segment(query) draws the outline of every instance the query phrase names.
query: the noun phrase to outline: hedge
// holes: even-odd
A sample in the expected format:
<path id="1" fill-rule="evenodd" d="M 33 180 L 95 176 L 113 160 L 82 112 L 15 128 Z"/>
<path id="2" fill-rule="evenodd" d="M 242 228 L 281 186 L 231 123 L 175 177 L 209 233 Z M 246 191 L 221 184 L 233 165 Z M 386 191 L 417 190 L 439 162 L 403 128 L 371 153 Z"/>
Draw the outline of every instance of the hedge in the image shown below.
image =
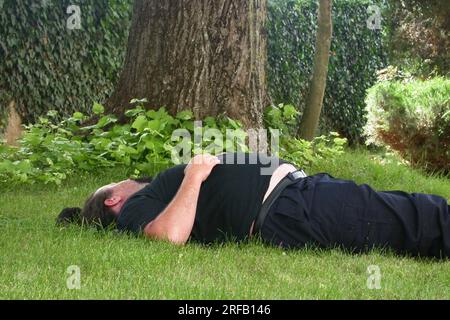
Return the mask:
<path id="1" fill-rule="evenodd" d="M 43 1 L 25 0 L 5 0 L 0 2 L 0 85 L 0 110 L 4 113 L 9 100 L 14 99 L 19 113 L 25 122 L 35 121 L 39 115 L 45 115 L 48 110 L 55 109 L 68 115 L 76 111 L 87 111 L 94 101 L 102 101 L 110 93 L 117 78 L 124 56 L 131 11 L 130 0 L 47 0 Z M 80 7 L 81 29 L 71 29 L 67 27 L 68 18 L 73 17 L 74 11 L 68 11 L 69 5 L 76 5 Z"/>
<path id="2" fill-rule="evenodd" d="M 368 121 L 365 132 L 368 137 L 367 143 L 383 146 L 387 146 L 397 151 L 408 161 L 429 171 L 437 171 L 450 172 L 450 79 L 438 77 L 427 81 L 415 80 L 403 81 L 384 81 L 377 84 L 369 90 L 367 99 Z"/>
<path id="3" fill-rule="evenodd" d="M 382 31 L 372 30 L 367 27 L 367 21 L 371 14 L 368 10 L 369 6 L 375 4 L 375 1 L 359 0 L 342 0 L 333 2 L 333 10 L 332 14 L 334 27 L 327 87 L 325 95 L 322 126 L 328 131 L 335 130 L 352 141 L 360 141 L 366 121 L 365 102 L 366 90 L 376 82 L 376 71 L 385 67 L 387 58 L 383 42 Z M 268 26 L 269 40 L 269 90 L 274 103 L 290 103 L 303 110 L 309 87 L 313 61 L 315 41 L 317 13 L 317 0 L 269 0 L 269 21 Z M 383 7 L 381 2 L 377 2 L 382 11 Z"/>

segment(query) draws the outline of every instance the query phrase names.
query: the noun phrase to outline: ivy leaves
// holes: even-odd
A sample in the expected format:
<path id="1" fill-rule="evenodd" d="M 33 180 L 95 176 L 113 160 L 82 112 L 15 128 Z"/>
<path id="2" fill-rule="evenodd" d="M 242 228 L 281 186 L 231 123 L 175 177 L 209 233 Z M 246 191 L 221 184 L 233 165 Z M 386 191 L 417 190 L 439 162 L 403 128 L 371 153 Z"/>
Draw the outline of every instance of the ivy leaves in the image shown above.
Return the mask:
<path id="1" fill-rule="evenodd" d="M 72 3 L 68 0 L 35 2 L 6 0 L 3 4 L 3 8 L 0 12 L 0 74 L 5 75 L 0 78 L 0 91 L 6 92 L 7 96 L 0 92 L 0 114 L 4 113 L 10 99 L 15 99 L 20 114 L 25 122 L 35 122 L 50 109 L 56 109 L 65 116 L 71 115 L 76 111 L 88 112 L 93 101 L 103 101 L 112 90 L 121 66 L 126 47 L 126 42 L 131 12 L 131 0 L 106 1 L 85 0 L 81 5 L 82 30 L 68 30 L 66 24 L 68 17 L 66 10 Z"/>

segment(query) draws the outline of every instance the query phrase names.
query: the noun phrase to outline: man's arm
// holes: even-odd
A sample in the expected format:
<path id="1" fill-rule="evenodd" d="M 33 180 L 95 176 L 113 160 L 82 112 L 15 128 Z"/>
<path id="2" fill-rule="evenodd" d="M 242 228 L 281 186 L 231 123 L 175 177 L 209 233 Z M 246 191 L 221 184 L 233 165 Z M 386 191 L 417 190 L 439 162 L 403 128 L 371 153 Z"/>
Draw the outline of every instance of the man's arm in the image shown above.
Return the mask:
<path id="1" fill-rule="evenodd" d="M 216 164 L 220 163 L 217 157 L 209 155 L 200 155 L 193 158 L 185 170 L 185 176 L 176 195 L 163 212 L 156 218 L 146 226 L 144 230 L 146 235 L 151 238 L 163 240 L 167 240 L 176 244 L 185 244 L 189 238 L 194 224 L 197 205 L 201 185 L 207 178 Z"/>

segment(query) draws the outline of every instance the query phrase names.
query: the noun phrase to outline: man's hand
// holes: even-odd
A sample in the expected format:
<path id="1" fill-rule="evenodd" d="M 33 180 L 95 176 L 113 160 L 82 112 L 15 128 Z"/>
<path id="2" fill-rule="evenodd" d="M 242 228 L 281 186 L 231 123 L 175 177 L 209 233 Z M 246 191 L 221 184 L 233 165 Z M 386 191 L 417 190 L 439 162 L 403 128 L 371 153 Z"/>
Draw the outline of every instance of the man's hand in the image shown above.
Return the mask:
<path id="1" fill-rule="evenodd" d="M 203 155 L 198 155 L 193 158 L 186 167 L 184 173 L 185 171 L 185 176 L 190 178 L 199 179 L 199 181 L 204 182 L 208 177 L 215 166 L 220 163 L 220 160 L 215 156 L 208 154 L 201 154 Z"/>
<path id="2" fill-rule="evenodd" d="M 163 239 L 178 244 L 185 244 L 191 234 L 195 219 L 198 200 L 202 183 L 207 179 L 213 169 L 220 161 L 218 158 L 211 155 L 199 155 L 192 159 L 185 169 L 185 176 L 176 195 L 164 210 L 151 222 L 145 228 L 145 232 L 147 236 L 156 239 Z"/>

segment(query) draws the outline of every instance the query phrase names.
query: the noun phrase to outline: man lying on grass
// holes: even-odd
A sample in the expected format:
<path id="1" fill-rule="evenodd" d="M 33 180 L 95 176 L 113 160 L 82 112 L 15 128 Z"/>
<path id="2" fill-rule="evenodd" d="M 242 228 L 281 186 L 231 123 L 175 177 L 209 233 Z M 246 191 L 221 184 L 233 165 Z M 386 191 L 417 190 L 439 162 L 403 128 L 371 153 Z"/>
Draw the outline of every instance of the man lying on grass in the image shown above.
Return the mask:
<path id="1" fill-rule="evenodd" d="M 337 179 L 325 173 L 307 176 L 288 162 L 261 154 L 237 154 L 230 153 L 217 156 L 203 155 L 194 157 L 188 165 L 178 165 L 158 174 L 154 180 L 126 180 L 101 187 L 88 198 L 83 209 L 77 208 L 65 208 L 58 217 L 58 222 L 74 221 L 91 223 L 106 227 L 113 224 L 120 230 L 138 234 L 143 233 L 150 238 L 184 244 L 190 239 L 203 243 L 234 241 L 242 241 L 257 236 L 267 243 L 286 248 L 300 248 L 310 245 L 326 248 L 338 246 L 356 252 L 366 251 L 372 248 L 389 248 L 398 253 L 441 258 L 450 257 L 450 208 L 446 200 L 440 196 L 395 191 L 377 192 L 367 185 L 358 185 L 352 181 Z"/>

